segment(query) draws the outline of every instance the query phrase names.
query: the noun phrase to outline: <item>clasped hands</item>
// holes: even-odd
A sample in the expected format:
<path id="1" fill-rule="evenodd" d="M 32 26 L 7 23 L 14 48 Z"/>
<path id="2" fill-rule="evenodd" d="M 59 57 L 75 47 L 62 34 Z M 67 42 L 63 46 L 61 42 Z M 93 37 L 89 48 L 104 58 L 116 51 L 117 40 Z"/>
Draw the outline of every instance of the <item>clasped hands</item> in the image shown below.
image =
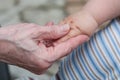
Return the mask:
<path id="1" fill-rule="evenodd" d="M 76 20 L 77 21 L 81 21 L 82 23 L 80 24 L 83 24 L 82 20 L 84 18 L 80 17 L 82 18 L 78 20 L 77 19 L 73 14 L 71 17 L 69 17 L 63 21 L 59 25 L 55 25 L 52 23 L 48 23 L 48 24 L 44 26 L 40 26 L 35 24 L 30 24 L 26 23 L 14 25 L 9 26 L 1 28 L 0 29 L 0 39 L 3 46 L 7 41 L 8 43 L 8 44 L 2 48 L 8 48 L 6 51 L 1 54 L 0 55 L 0 61 L 2 61 L 11 64 L 16 65 L 20 67 L 24 68 L 34 73 L 39 74 L 43 73 L 46 70 L 57 60 L 67 55 L 74 49 L 79 45 L 88 40 L 89 38 L 89 32 L 85 32 L 84 30 L 81 30 L 85 28 L 78 29 L 80 28 L 75 26 L 77 25 L 77 22 L 73 22 Z M 90 19 L 91 21 L 91 18 Z M 7 46 L 8 45 L 10 46 Z"/>

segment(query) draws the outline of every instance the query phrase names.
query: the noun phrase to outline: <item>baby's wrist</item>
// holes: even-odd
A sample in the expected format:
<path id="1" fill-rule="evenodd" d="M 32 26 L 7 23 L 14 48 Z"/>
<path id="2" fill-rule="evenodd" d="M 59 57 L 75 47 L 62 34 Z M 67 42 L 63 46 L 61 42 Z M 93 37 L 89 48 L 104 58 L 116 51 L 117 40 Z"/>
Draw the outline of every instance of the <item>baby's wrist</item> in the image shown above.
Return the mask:
<path id="1" fill-rule="evenodd" d="M 89 12 L 82 10 L 78 13 L 78 17 L 79 19 L 77 20 L 80 20 L 76 22 L 80 22 L 78 24 L 80 25 L 77 25 L 81 28 L 80 29 L 84 31 L 84 33 L 85 33 L 90 36 L 95 32 L 98 27 L 98 24 L 94 17 L 90 14 L 89 13 Z"/>

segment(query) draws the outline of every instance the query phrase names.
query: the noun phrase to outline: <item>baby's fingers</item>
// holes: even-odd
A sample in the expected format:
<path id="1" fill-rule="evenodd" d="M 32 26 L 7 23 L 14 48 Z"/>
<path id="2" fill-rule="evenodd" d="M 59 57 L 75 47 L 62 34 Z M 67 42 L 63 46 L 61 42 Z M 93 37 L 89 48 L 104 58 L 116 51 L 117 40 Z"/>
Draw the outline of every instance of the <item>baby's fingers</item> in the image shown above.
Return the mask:
<path id="1" fill-rule="evenodd" d="M 77 36 L 81 34 L 82 34 L 79 30 L 75 29 L 77 30 L 70 30 L 70 32 L 66 35 L 58 40 L 56 43 L 64 42 L 65 41 L 69 39 Z"/>

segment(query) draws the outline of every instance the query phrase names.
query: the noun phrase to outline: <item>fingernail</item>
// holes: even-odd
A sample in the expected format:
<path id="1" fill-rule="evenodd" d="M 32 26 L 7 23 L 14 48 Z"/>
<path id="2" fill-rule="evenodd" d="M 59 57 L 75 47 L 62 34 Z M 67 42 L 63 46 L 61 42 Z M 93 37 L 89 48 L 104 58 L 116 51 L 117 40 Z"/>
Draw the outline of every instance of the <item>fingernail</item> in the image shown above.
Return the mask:
<path id="1" fill-rule="evenodd" d="M 63 25 L 60 27 L 61 31 L 65 31 L 65 32 L 69 30 L 70 28 L 69 24 L 64 24 L 66 25 Z"/>

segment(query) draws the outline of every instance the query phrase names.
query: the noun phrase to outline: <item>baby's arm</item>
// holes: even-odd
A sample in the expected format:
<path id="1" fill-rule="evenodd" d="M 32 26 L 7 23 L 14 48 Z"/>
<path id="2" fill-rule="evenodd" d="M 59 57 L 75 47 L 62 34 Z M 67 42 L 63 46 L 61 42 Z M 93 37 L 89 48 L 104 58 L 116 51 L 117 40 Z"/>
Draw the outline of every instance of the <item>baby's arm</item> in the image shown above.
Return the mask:
<path id="1" fill-rule="evenodd" d="M 61 24 L 69 24 L 71 28 L 70 32 L 67 34 L 69 35 L 67 35 L 58 41 L 59 42 L 64 41 L 70 38 L 78 35 L 82 35 L 91 36 L 95 31 L 98 27 L 100 25 L 106 21 L 116 17 L 120 15 L 120 0 L 90 0 L 90 2 L 89 0 L 85 6 L 84 6 L 82 10 L 72 15 L 67 17 L 66 19 L 61 22 Z"/>
<path id="2" fill-rule="evenodd" d="M 103 23 L 108 20 L 112 19 L 120 15 L 120 0 L 92 0 L 88 1 L 88 3 L 84 6 L 83 10 L 87 12 L 89 13 L 87 14 L 89 14 L 94 17 L 94 18 L 99 25 Z"/>

